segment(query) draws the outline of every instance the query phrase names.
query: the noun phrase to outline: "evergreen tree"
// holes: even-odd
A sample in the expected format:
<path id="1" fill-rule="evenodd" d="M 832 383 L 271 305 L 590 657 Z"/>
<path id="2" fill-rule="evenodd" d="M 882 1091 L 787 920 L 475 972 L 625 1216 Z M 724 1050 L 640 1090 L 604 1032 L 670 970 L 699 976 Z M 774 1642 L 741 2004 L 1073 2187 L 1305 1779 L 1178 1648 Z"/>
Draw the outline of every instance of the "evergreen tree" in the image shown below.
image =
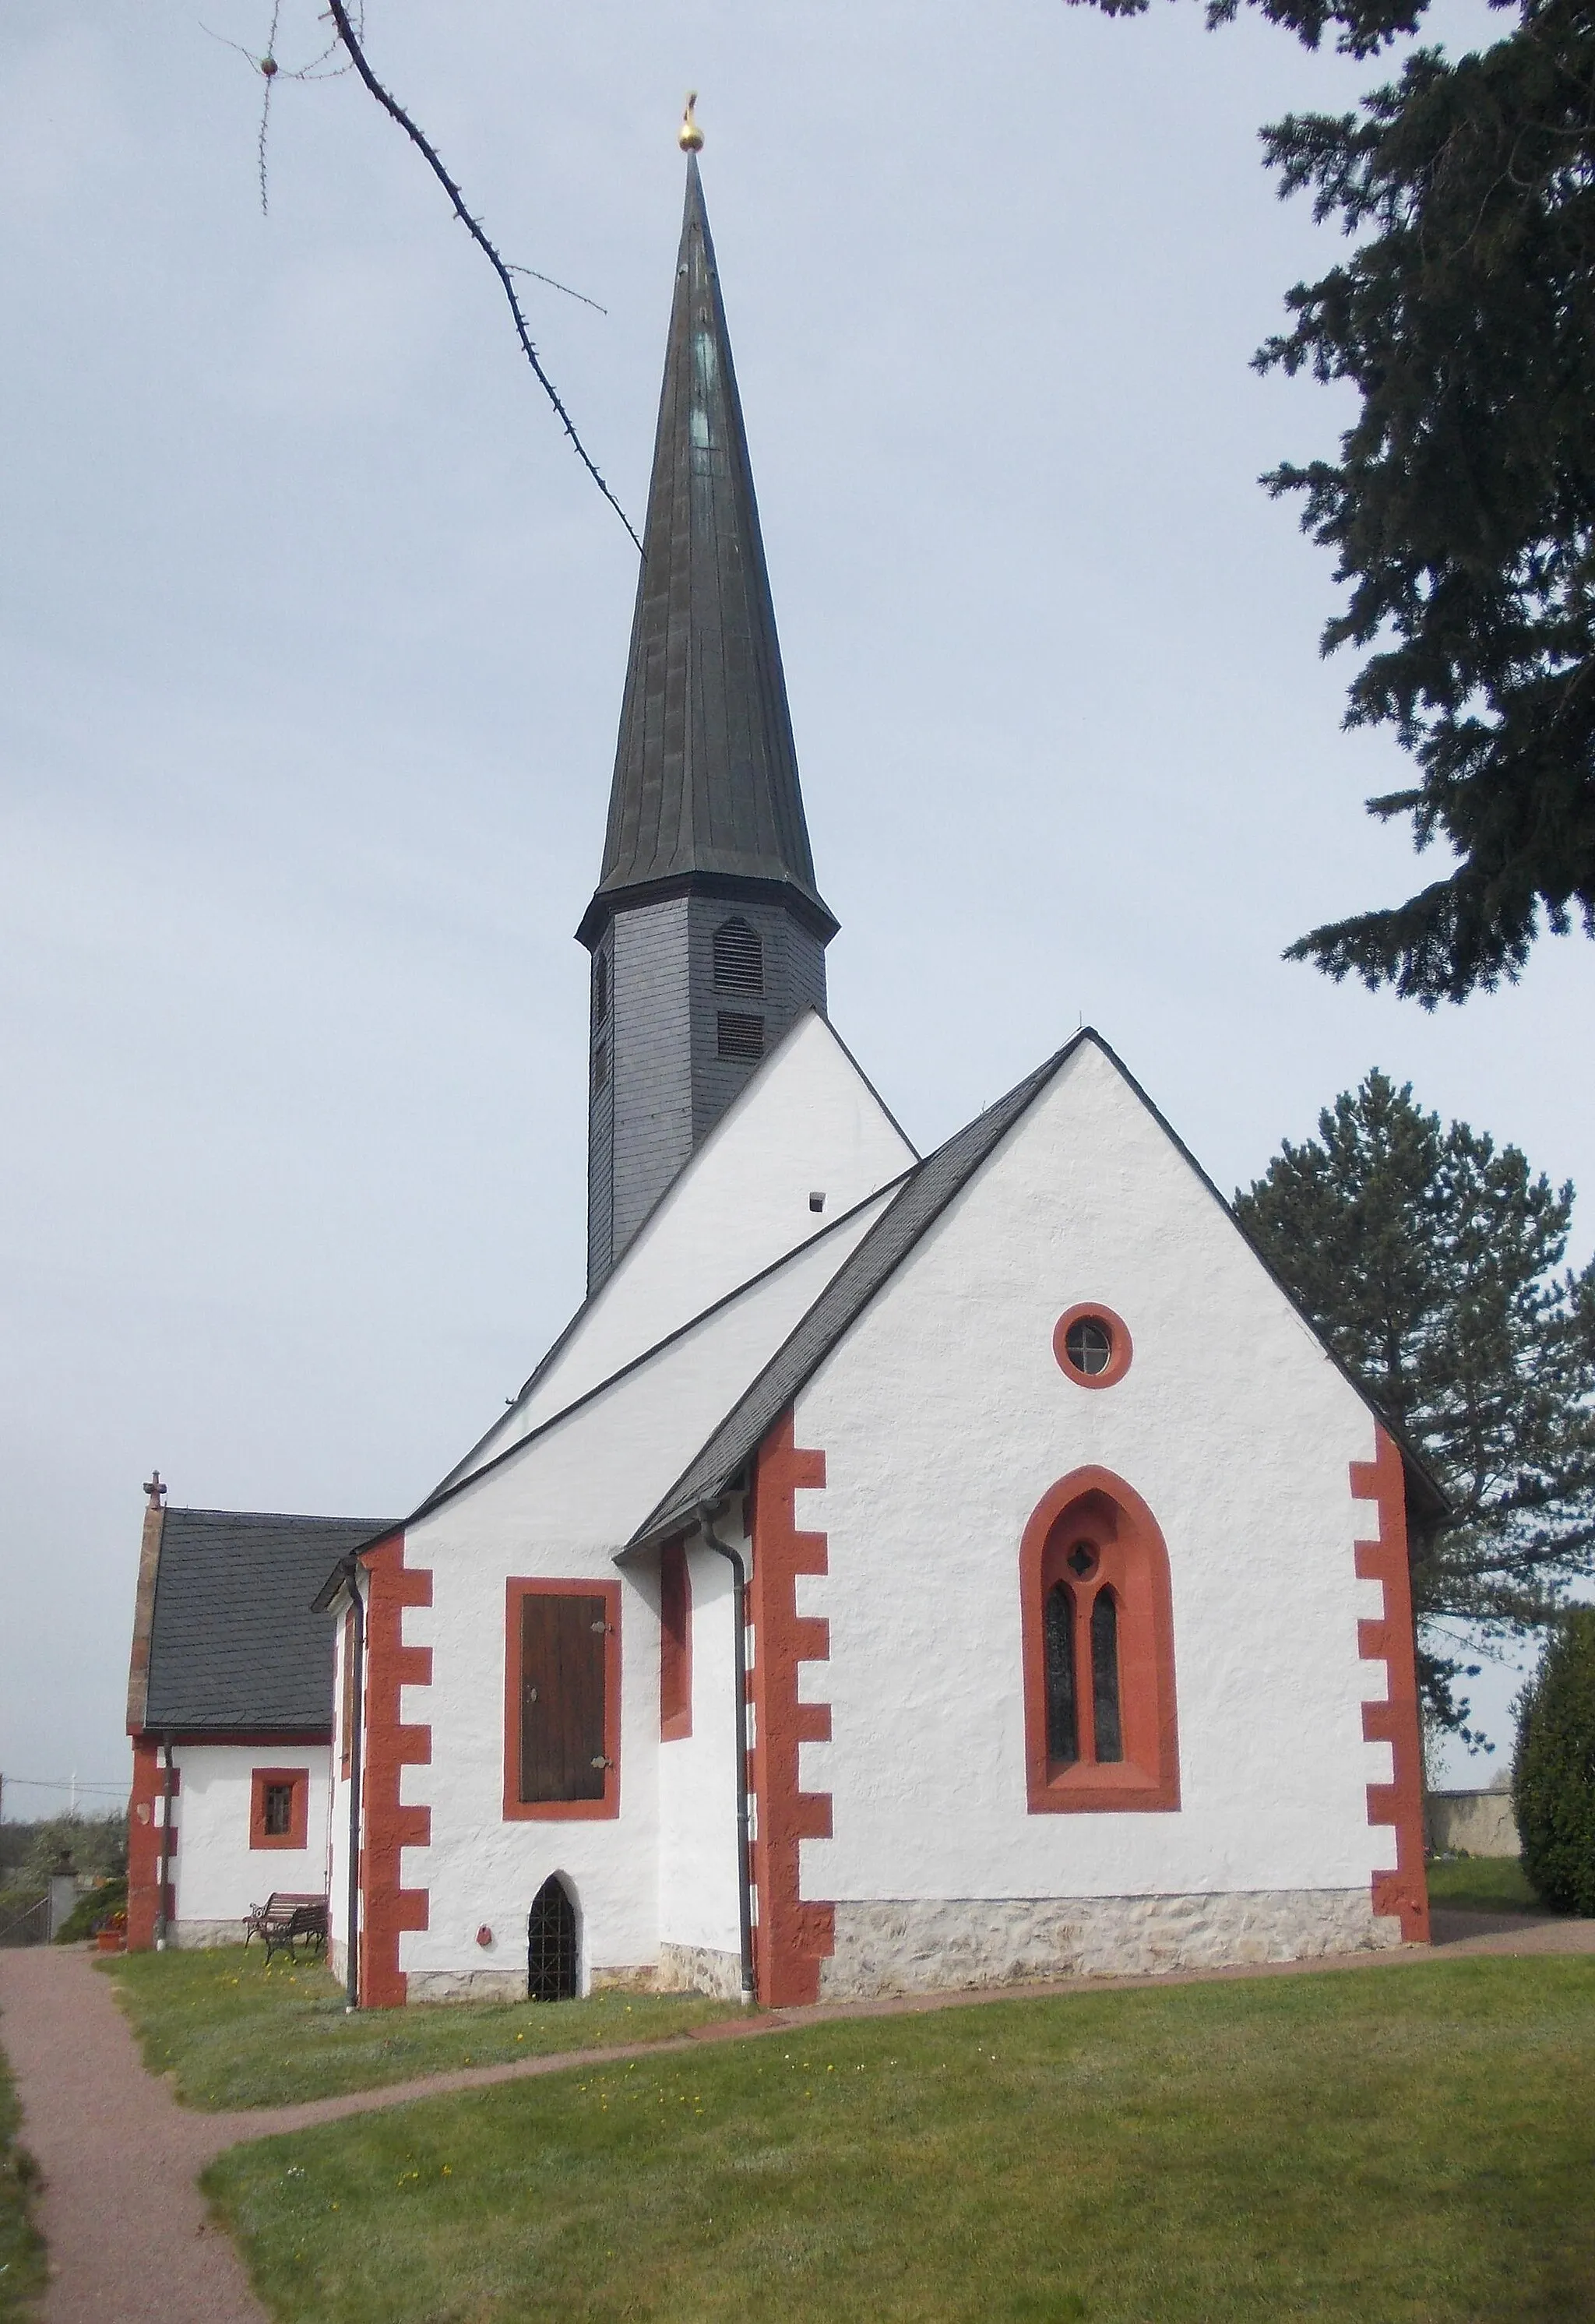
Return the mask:
<path id="1" fill-rule="evenodd" d="M 1595 9 L 1589 0 L 1517 0 L 1515 27 L 1484 51 L 1451 60 L 1429 46 L 1348 115 L 1290 116 L 1261 133 L 1282 195 L 1310 191 L 1319 220 L 1334 219 L 1357 244 L 1343 263 L 1286 294 L 1294 327 L 1260 350 L 1257 364 L 1353 384 L 1360 407 L 1336 460 L 1281 466 L 1263 480 L 1272 493 L 1304 494 L 1303 528 L 1336 552 L 1348 602 L 1323 632 L 1323 647 L 1373 648 L 1350 688 L 1347 724 L 1388 724 L 1417 761 L 1417 784 L 1369 802 L 1376 816 L 1412 816 L 1417 848 L 1440 836 L 1456 853 L 1454 868 L 1402 905 L 1318 927 L 1290 949 L 1339 979 L 1350 972 L 1432 1004 L 1516 977 L 1542 924 L 1595 934 Z M 1265 14 L 1313 48 L 1333 28 L 1341 51 L 1363 58 L 1419 26 L 1428 0 L 1258 0 Z M 1209 0 L 1210 24 L 1233 17 L 1240 0 Z M 1110 14 L 1138 14 L 1148 0 L 1097 0 Z"/>
<path id="2" fill-rule="evenodd" d="M 1513 1771 L 1514 1803 L 1526 1875 L 1544 1902 L 1562 1911 L 1595 1915 L 1595 1608 L 1574 1609 L 1557 1625 L 1538 1673 L 1518 1702 L 1518 1735 Z"/>
<path id="3" fill-rule="evenodd" d="M 1468 1707 L 1453 1692 L 1462 1665 L 1438 1650 L 1433 1624 L 1449 1619 L 1506 1637 L 1546 1623 L 1573 1580 L 1595 1572 L 1595 1261 L 1580 1276 L 1563 1270 L 1575 1191 L 1533 1175 L 1524 1154 L 1455 1121 L 1446 1130 L 1378 1069 L 1320 1115 L 1317 1139 L 1284 1145 L 1264 1176 L 1234 1199 L 1241 1226 L 1336 1353 L 1426 1462 L 1452 1501 L 1452 1517 L 1412 1546 L 1414 1603 L 1420 1625 L 1419 1672 L 1430 1720 L 1464 1734 Z"/>

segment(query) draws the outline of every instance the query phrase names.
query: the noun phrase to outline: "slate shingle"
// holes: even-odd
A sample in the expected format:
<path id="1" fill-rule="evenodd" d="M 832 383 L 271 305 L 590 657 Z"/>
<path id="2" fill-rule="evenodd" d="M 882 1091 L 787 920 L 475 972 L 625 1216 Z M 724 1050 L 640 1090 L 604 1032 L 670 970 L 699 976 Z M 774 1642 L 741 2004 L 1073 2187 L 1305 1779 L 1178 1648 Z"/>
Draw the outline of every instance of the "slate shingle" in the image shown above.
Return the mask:
<path id="1" fill-rule="evenodd" d="M 144 1729 L 235 1731 L 331 1728 L 334 1623 L 311 1605 L 337 1560 L 384 1531 L 383 1521 L 168 1508 L 164 1513 L 155 1589 Z"/>
<path id="2" fill-rule="evenodd" d="M 715 874 L 776 883 L 800 897 L 823 941 L 837 926 L 817 892 L 802 800 L 790 717 L 742 417 L 715 256 L 696 160 L 688 162 L 686 202 L 630 656 L 600 885 L 580 932 L 594 943 L 613 904 L 628 891 L 687 875 Z"/>

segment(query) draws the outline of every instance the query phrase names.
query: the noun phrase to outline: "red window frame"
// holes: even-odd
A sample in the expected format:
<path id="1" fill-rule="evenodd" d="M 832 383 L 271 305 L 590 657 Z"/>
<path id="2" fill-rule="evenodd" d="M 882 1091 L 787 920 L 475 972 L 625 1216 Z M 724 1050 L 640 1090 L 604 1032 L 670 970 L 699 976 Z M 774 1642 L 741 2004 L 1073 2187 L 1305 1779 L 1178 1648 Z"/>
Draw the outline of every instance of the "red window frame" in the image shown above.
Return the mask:
<path id="1" fill-rule="evenodd" d="M 502 1811 L 504 1821 L 593 1821 L 616 1818 L 620 1809 L 621 1695 L 621 1591 L 619 1582 L 582 1578 L 512 1578 L 506 1582 L 504 1665 L 504 1744 Z M 519 1797 L 521 1749 L 520 1662 L 522 1600 L 536 1594 L 602 1599 L 605 1606 L 604 1738 L 604 1768 L 603 1796 L 594 1800 L 524 1802 Z"/>
<path id="2" fill-rule="evenodd" d="M 250 1821 L 250 1846 L 252 1849 L 304 1849 L 308 1843 L 308 1803 L 309 1772 L 307 1767 L 285 1768 L 257 1767 L 252 1770 Z M 265 1796 L 268 1787 L 290 1786 L 291 1797 L 290 1829 L 286 1834 L 269 1834 L 265 1828 Z"/>
<path id="3" fill-rule="evenodd" d="M 1073 1384 L 1094 1391 L 1115 1386 L 1125 1377 L 1133 1360 L 1133 1343 L 1127 1326 L 1116 1313 L 1101 1302 L 1081 1302 L 1070 1307 L 1058 1319 L 1053 1333 L 1053 1350 L 1059 1368 Z M 1099 1321 L 1108 1330 L 1111 1344 L 1110 1362 L 1101 1372 L 1090 1373 L 1078 1369 L 1068 1354 L 1066 1343 L 1070 1328 L 1078 1322 Z"/>
<path id="4" fill-rule="evenodd" d="M 660 1739 L 665 1741 L 684 1739 L 692 1734 L 692 1604 L 690 1575 L 684 1538 L 678 1538 L 662 1545 L 659 1566 L 660 1606 Z"/>
<path id="5" fill-rule="evenodd" d="M 1038 1504 L 1026 1527 L 1019 1553 L 1028 1803 L 1029 1812 L 1175 1812 L 1181 1806 L 1172 1610 L 1167 1552 L 1160 1530 L 1147 1504 L 1120 1479 L 1104 1469 L 1086 1466 L 1058 1480 Z M 1069 1583 L 1075 1607 L 1076 1686 L 1082 1757 L 1066 1766 L 1054 1766 L 1049 1755 L 1045 1651 L 1045 1608 L 1048 1591 L 1059 1580 Z M 1093 1739 L 1088 1638 L 1091 1605 L 1100 1588 L 1111 1588 L 1117 1600 L 1120 1707 L 1123 1757 L 1102 1764 L 1088 1755 Z M 1065 1561 L 1080 1540 L 1091 1542 L 1098 1564 L 1083 1586 Z"/>

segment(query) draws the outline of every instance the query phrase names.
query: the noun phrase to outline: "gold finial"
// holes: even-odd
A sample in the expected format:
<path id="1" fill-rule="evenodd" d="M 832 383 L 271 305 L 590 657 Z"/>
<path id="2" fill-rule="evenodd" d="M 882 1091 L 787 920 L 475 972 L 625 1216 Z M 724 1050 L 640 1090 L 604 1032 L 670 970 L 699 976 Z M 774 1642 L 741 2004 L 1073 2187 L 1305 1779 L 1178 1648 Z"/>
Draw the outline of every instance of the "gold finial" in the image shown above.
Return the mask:
<path id="1" fill-rule="evenodd" d="M 697 93 L 694 91 L 688 94 L 678 136 L 678 144 L 684 152 L 693 153 L 701 151 L 704 145 L 704 135 L 695 118 L 694 111 Z"/>

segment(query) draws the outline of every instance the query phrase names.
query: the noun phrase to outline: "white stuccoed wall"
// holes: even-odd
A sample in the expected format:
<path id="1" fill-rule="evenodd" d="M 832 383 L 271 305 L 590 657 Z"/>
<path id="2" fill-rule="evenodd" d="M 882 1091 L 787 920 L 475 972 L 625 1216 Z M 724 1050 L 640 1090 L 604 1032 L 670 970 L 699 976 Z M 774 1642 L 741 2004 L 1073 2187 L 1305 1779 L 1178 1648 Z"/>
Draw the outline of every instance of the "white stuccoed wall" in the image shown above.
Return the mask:
<path id="1" fill-rule="evenodd" d="M 1353 1539 L 1378 1534 L 1374 1509 L 1351 1500 L 1348 1462 L 1374 1454 L 1374 1423 L 1185 1160 L 1104 1055 L 1086 1044 L 915 1252 L 798 1400 L 797 1443 L 825 1450 L 827 1489 L 798 1496 L 798 1522 L 829 1534 L 829 1573 L 798 1582 L 798 1611 L 830 1618 L 831 1661 L 806 1667 L 803 1692 L 833 1704 L 832 1741 L 802 1747 L 802 1786 L 834 1794 L 834 1838 L 802 1843 L 803 1895 L 834 1900 L 1098 1897 L 1339 1890 L 1354 1922 L 1373 1870 L 1394 1866 L 1394 1832 L 1368 1825 L 1365 1785 L 1390 1777 L 1389 1747 L 1362 1741 L 1360 1702 L 1384 1693 L 1384 1666 L 1358 1657 L 1357 1618 L 1381 1612 L 1382 1590 L 1354 1576 Z M 1177 1813 L 1027 1812 L 1018 1577 L 1020 1538 L 1032 1510 L 1053 1482 L 1087 1462 L 1105 1465 L 1141 1494 L 1161 1526 L 1171 1561 L 1183 1807 Z M 1125 1319 L 1136 1351 L 1126 1379 L 1100 1392 L 1071 1384 L 1053 1358 L 1050 1335 L 1065 1307 L 1098 1298 Z"/>
<path id="2" fill-rule="evenodd" d="M 692 1545 L 687 1555 L 692 1603 L 692 1735 L 659 1745 L 659 1929 L 660 1943 L 686 1956 L 714 1955 L 715 1961 L 682 1960 L 700 1982 L 718 1967 L 727 1989 L 736 1992 L 740 1979 L 740 1914 L 736 1836 L 733 1588 L 730 1563 L 713 1551 Z M 715 1527 L 719 1536 L 749 1557 L 749 1549 L 737 1526 L 726 1519 Z"/>
<path id="3" fill-rule="evenodd" d="M 524 1991 L 528 1908 L 546 1876 L 559 1872 L 579 1907 L 584 1978 L 595 1969 L 652 1973 L 660 1945 L 660 1755 L 692 1747 L 659 1744 L 658 1577 L 653 1564 L 617 1569 L 614 1557 L 828 1279 L 830 1263 L 806 1250 L 757 1286 L 408 1528 L 406 1565 L 433 1571 L 433 1605 L 404 1611 L 403 1643 L 433 1649 L 431 1686 L 403 1690 L 401 1719 L 432 1725 L 432 1763 L 404 1769 L 402 1799 L 432 1808 L 431 1845 L 402 1852 L 402 1885 L 430 1890 L 430 1927 L 402 1936 L 400 1959 L 415 1999 L 460 1991 L 463 1978 Z M 508 1576 L 621 1581 L 622 1730 L 619 1816 L 611 1820 L 505 1821 L 502 1814 L 504 1604 Z M 703 1578 L 708 1628 L 694 1688 L 706 1691 L 719 1654 L 729 1670 L 730 1636 L 715 1646 L 713 1582 Z M 735 1915 L 734 1825 L 726 1832 L 732 1915 Z M 712 1767 L 715 1748 L 705 1706 L 704 1759 Z M 724 1926 L 723 1910 L 711 1902 L 704 1927 Z M 475 1942 L 480 1923 L 495 1932 L 491 1949 Z M 723 1695 L 724 1721 L 731 1720 L 729 1681 Z"/>
<path id="4" fill-rule="evenodd" d="M 244 1919 L 252 1904 L 263 1902 L 274 1889 L 321 1895 L 327 1885 L 330 1754 L 327 1745 L 235 1746 L 235 1744 L 177 1745 L 172 1755 L 180 1777 L 175 1827 L 180 1838 L 173 1861 L 176 1894 L 175 1941 L 180 1945 L 231 1941 L 242 1937 Z M 256 1767 L 304 1767 L 309 1770 L 306 1848 L 253 1849 L 249 1841 L 253 1773 Z"/>
<path id="5" fill-rule="evenodd" d="M 469 1473 L 789 1251 L 819 1235 L 834 1271 L 867 1229 L 875 1209 L 838 1229 L 834 1224 L 912 1165 L 917 1157 L 824 1019 L 807 1011 L 710 1132 L 575 1326 L 530 1396 L 489 1434 L 455 1474 Z M 809 1194 L 825 1194 L 824 1213 L 810 1212 Z"/>
<path id="6" fill-rule="evenodd" d="M 329 1755 L 328 1918 L 329 1932 L 328 1958 L 337 1976 L 346 1976 L 347 1962 L 346 1946 L 348 1895 L 350 1787 L 341 1774 L 342 1750 L 341 1723 L 344 1700 L 345 1597 L 328 1618 L 335 1622 L 335 1655 L 332 1698 L 335 1725 Z M 368 1592 L 368 1580 L 361 1576 L 362 1594 Z"/>

